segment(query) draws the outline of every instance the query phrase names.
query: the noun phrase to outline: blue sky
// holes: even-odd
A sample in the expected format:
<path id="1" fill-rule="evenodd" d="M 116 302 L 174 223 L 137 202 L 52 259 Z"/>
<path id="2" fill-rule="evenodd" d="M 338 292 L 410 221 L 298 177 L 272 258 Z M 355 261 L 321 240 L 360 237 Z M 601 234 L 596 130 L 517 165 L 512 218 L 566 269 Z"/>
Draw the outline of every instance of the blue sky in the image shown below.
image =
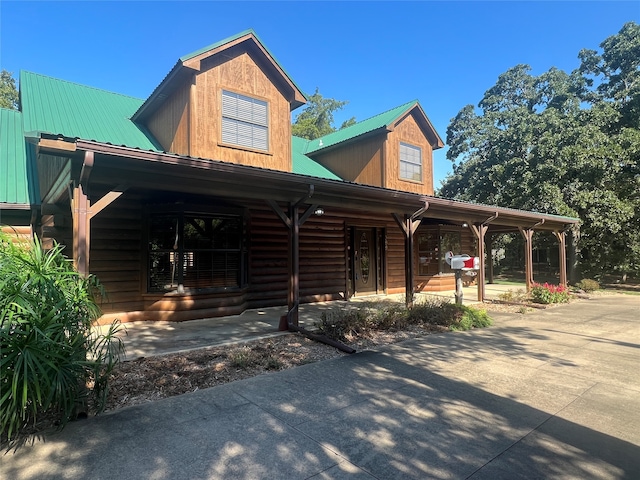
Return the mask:
<path id="1" fill-rule="evenodd" d="M 448 123 L 466 104 L 477 104 L 501 73 L 520 63 L 529 64 L 535 76 L 554 66 L 569 72 L 579 66 L 578 53 L 582 48 L 599 49 L 599 44 L 629 21 L 640 23 L 640 1 L 508 2 L 459 1 L 423 2 L 305 2 L 122 1 L 100 2 L 43 1 L 39 2 L 0 0 L 0 67 L 18 74 L 23 69 L 145 99 L 181 56 L 251 27 L 301 88 L 311 94 L 317 86 L 324 96 L 350 102 L 336 117 L 337 124 L 354 115 L 358 121 L 417 98 L 445 142 Z M 443 148 L 434 154 L 436 188 L 451 169 Z"/>

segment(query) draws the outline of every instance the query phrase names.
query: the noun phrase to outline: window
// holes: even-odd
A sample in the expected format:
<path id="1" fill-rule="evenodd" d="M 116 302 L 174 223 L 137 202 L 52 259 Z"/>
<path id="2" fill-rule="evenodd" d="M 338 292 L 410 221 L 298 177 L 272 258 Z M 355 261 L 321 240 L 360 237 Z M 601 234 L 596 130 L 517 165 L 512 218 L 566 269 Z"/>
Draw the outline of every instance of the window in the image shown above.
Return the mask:
<path id="1" fill-rule="evenodd" d="M 222 142 L 249 148 L 268 151 L 269 147 L 268 136 L 268 106 L 267 102 L 239 94 L 222 90 Z"/>
<path id="2" fill-rule="evenodd" d="M 462 252 L 461 243 L 461 232 L 457 231 L 447 230 L 435 225 L 420 227 L 416 235 L 418 255 L 418 275 L 423 276 L 429 276 L 454 272 L 445 261 L 445 254 L 450 251 L 455 255 L 463 253 L 473 253 L 471 252 Z"/>
<path id="3" fill-rule="evenodd" d="M 400 178 L 402 179 L 420 182 L 422 181 L 422 171 L 421 148 L 400 142 Z"/>
<path id="4" fill-rule="evenodd" d="M 238 215 L 214 215 L 180 212 L 170 214 L 154 215 L 150 218 L 148 251 L 148 291 L 153 292 L 163 292 L 199 289 L 239 287 L 242 281 L 243 247 L 243 218 Z"/>

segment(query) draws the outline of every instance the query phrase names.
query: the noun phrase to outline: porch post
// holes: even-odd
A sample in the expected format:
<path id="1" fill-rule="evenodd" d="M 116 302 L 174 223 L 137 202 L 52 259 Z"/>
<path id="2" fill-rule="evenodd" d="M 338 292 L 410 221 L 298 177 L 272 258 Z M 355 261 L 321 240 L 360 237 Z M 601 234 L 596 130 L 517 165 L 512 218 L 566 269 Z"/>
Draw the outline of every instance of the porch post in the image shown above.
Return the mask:
<path id="1" fill-rule="evenodd" d="M 87 195 L 89 177 L 94 163 L 94 152 L 90 151 L 86 151 L 84 157 L 79 180 L 73 191 L 72 206 L 73 228 L 73 263 L 79 273 L 83 276 L 89 276 L 90 233 L 90 217 L 89 212 L 90 202 Z"/>
<path id="2" fill-rule="evenodd" d="M 291 226 L 289 229 L 289 242 L 290 246 L 289 255 L 289 278 L 288 307 L 290 315 L 289 321 L 298 327 L 299 323 L 299 234 L 299 229 L 300 225 L 297 204 L 291 203 L 289 207 L 289 218 L 291 221 Z"/>
<path id="3" fill-rule="evenodd" d="M 534 282 L 533 275 L 533 264 L 532 243 L 532 239 L 534 230 L 531 228 L 526 229 L 522 227 L 518 227 L 520 232 L 524 238 L 525 244 L 525 275 L 526 287 L 527 291 L 530 291 Z"/>
<path id="4" fill-rule="evenodd" d="M 89 272 L 90 231 L 90 224 L 88 216 L 88 211 L 90 203 L 82 185 L 78 185 L 73 191 L 72 207 L 73 223 L 73 263 L 79 273 L 83 276 L 88 276 Z"/>
<path id="5" fill-rule="evenodd" d="M 556 237 L 558 241 L 559 255 L 559 280 L 560 284 L 566 287 L 567 285 L 567 266 L 566 243 L 566 233 L 563 231 L 555 231 L 553 232 Z"/>
<path id="6" fill-rule="evenodd" d="M 419 217 L 426 211 L 429 203 L 425 202 L 425 207 L 421 208 L 412 215 L 405 215 L 403 220 L 396 214 L 391 214 L 403 233 L 405 238 L 405 302 L 408 308 L 413 307 L 414 293 L 414 258 L 413 254 L 414 246 L 414 241 L 413 237 L 421 221 Z"/>
<path id="7" fill-rule="evenodd" d="M 412 221 L 409 215 L 405 215 L 405 227 L 407 231 L 405 238 L 405 302 L 408 307 L 412 307 L 414 298 L 414 272 L 413 265 L 414 261 L 413 254 L 414 246 L 413 235 L 414 231 L 412 228 Z"/>
<path id="8" fill-rule="evenodd" d="M 299 286 L 299 234 L 300 226 L 308 219 L 318 206 L 317 204 L 313 204 L 308 207 L 301 217 L 299 214 L 299 207 L 304 200 L 311 197 L 313 191 L 310 187 L 310 193 L 308 197 L 304 197 L 295 203 L 290 202 L 288 215 L 284 213 L 278 204 L 272 200 L 265 200 L 288 228 L 289 233 L 288 237 L 289 241 L 288 276 L 288 304 L 287 323 L 296 327 L 299 325 L 299 305 L 300 301 Z"/>
<path id="9" fill-rule="evenodd" d="M 494 283 L 494 279 L 493 250 L 494 234 L 490 234 L 488 238 L 487 247 L 487 256 L 489 260 L 488 269 L 488 274 L 487 283 L 492 284 Z"/>
<path id="10" fill-rule="evenodd" d="M 485 259 L 485 235 L 489 227 L 484 223 L 479 223 L 473 224 L 469 223 L 469 227 L 473 233 L 477 240 L 477 247 L 480 264 L 477 277 L 477 297 L 478 301 L 483 302 L 485 297 L 485 268 L 486 264 Z"/>

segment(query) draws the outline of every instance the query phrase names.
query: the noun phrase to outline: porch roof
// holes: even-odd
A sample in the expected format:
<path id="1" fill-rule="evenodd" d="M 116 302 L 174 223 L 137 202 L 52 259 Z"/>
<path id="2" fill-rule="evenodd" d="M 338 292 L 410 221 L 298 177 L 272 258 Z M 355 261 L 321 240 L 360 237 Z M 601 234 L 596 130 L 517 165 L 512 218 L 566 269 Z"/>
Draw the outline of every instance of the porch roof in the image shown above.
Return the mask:
<path id="1" fill-rule="evenodd" d="M 519 227 L 534 227 L 541 230 L 561 230 L 578 223 L 580 219 L 471 203 L 359 184 L 328 178 L 322 178 L 301 174 L 159 152 L 153 152 L 85 140 L 76 139 L 76 148 L 81 151 L 92 151 L 98 154 L 94 173 L 103 172 L 105 180 L 118 184 L 122 178 L 137 178 L 136 182 L 142 187 L 178 191 L 188 188 L 189 192 L 209 195 L 215 190 L 216 195 L 240 199 L 245 198 L 316 204 L 326 207 L 337 207 L 379 212 L 412 215 L 428 203 L 428 208 L 418 217 L 439 219 L 456 222 L 483 223 L 489 221 L 491 228 L 515 229 Z"/>

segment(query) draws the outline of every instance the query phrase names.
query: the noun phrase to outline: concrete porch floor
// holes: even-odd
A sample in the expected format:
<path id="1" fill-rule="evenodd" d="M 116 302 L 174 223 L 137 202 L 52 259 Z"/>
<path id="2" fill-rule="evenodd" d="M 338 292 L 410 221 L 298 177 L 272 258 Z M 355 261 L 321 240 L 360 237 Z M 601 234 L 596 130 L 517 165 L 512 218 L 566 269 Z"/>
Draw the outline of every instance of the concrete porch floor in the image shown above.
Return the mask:
<path id="1" fill-rule="evenodd" d="M 278 330 L 280 317 L 288 312 L 286 306 L 259 309 L 248 310 L 239 315 L 211 318 L 181 322 L 134 322 L 123 324 L 123 329 L 119 335 L 123 340 L 125 347 L 125 360 L 132 360 L 143 357 L 186 351 L 204 347 L 234 344 L 286 334 Z M 323 312 L 342 309 L 358 303 L 377 300 L 404 302 L 404 293 L 396 295 L 354 297 L 348 301 L 321 302 L 301 305 L 299 318 L 300 326 L 310 328 L 320 319 Z M 485 289 L 485 298 L 490 299 L 497 298 L 500 293 L 510 290 L 524 289 L 525 285 L 486 284 Z M 430 297 L 445 298 L 454 301 L 454 291 L 416 294 L 416 302 Z M 477 286 L 463 288 L 464 304 L 477 303 Z M 97 327 L 103 331 L 106 327 Z"/>

